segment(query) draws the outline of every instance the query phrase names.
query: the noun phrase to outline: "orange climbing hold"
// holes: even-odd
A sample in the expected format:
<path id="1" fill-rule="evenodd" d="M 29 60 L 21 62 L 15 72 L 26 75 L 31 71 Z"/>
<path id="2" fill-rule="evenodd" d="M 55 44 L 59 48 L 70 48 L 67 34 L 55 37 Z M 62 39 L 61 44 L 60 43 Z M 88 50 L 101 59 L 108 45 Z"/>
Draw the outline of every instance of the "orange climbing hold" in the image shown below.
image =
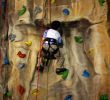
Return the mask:
<path id="1" fill-rule="evenodd" d="M 25 92 L 25 88 L 22 86 L 20 84 L 17 88 L 18 93 L 21 95 L 23 95 Z"/>

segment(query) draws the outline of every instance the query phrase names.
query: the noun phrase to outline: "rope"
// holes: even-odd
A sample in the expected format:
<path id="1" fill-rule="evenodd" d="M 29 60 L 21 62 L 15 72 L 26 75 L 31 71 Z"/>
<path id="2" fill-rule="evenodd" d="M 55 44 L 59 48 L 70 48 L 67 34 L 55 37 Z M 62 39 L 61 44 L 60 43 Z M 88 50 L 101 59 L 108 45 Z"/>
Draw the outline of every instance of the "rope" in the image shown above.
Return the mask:
<path id="1" fill-rule="evenodd" d="M 47 98 L 46 99 L 48 100 L 48 88 L 49 86 L 48 87 L 49 77 L 48 79 L 49 75 L 48 73 L 49 71 L 49 67 L 47 67 Z"/>
<path id="2" fill-rule="evenodd" d="M 40 67 L 42 56 L 41 54 L 42 50 L 43 43 L 42 36 L 43 32 L 40 37 L 41 37 L 40 40 L 40 49 L 38 53 L 38 72 L 37 85 L 37 89 L 38 91 L 38 87 L 40 76 Z M 37 94 L 36 96 L 36 100 L 37 100 Z M 42 25 L 42 27 L 43 27 L 43 26 Z"/>
<path id="3" fill-rule="evenodd" d="M 38 72 L 37 85 L 37 90 L 39 89 L 39 85 L 38 87 L 40 76 L 40 66 L 42 57 L 41 52 L 42 52 L 43 40 L 42 41 L 43 32 L 40 37 L 41 37 L 40 42 L 40 49 L 38 55 Z M 43 12 L 44 10 L 42 17 L 42 21 L 44 21 L 45 17 L 46 12 L 45 14 L 46 10 L 45 12 L 46 8 L 45 10 L 46 7 L 46 4 L 47 0 L 45 0 L 45 2 L 43 4 Z M 51 22 L 51 0 L 49 0 L 49 5 L 50 11 L 49 9 L 50 14 L 49 19 L 50 17 L 50 24 Z M 47 73 L 47 100 L 48 100 L 48 71 Z M 36 96 L 36 100 L 37 100 L 37 94 Z M 43 26 L 42 27 L 43 29 Z"/>
<path id="4" fill-rule="evenodd" d="M 51 0 L 49 0 L 49 15 L 50 13 L 49 17 L 49 21 L 51 24 Z"/>
<path id="5" fill-rule="evenodd" d="M 49 11 L 49 23 L 51 23 L 51 0 L 48 1 Z M 49 67 L 47 67 L 47 98 L 46 99 L 48 100 L 48 89 L 49 85 L 48 87 L 49 77 L 48 79 L 49 75 L 48 72 L 49 74 Z M 48 61 L 48 60 L 47 59 L 47 61 Z"/>
<path id="6" fill-rule="evenodd" d="M 43 43 L 42 36 L 43 38 L 43 33 L 41 33 L 41 34 L 40 38 L 41 36 L 40 40 L 40 49 L 38 53 L 38 73 L 37 77 L 38 75 L 37 82 L 37 90 L 39 90 L 39 85 L 38 87 L 40 76 L 40 66 L 42 57 L 41 53 L 42 51 Z M 45 0 L 45 2 L 43 4 L 43 11 L 44 11 L 42 15 L 42 23 L 44 21 L 45 17 L 45 10 L 46 2 L 48 0 Z M 36 96 L 36 100 L 37 100 L 37 94 Z M 44 27 L 42 26 L 41 26 L 42 28 Z"/>

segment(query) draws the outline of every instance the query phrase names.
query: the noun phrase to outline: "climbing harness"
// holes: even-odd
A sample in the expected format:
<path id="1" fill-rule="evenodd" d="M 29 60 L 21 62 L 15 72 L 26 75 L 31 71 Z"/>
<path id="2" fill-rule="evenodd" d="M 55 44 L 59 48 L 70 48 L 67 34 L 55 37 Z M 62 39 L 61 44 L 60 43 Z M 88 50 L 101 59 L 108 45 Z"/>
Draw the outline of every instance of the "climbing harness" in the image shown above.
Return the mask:
<path id="1" fill-rule="evenodd" d="M 42 52 L 43 50 L 44 54 L 43 57 L 49 59 L 55 59 L 55 56 L 54 56 L 59 50 L 57 40 L 50 38 L 46 38 L 44 41 L 44 45 L 46 45 L 47 46 L 48 44 L 48 48 L 46 50 L 43 46 Z M 52 45 L 56 46 L 56 49 L 52 47 Z"/>

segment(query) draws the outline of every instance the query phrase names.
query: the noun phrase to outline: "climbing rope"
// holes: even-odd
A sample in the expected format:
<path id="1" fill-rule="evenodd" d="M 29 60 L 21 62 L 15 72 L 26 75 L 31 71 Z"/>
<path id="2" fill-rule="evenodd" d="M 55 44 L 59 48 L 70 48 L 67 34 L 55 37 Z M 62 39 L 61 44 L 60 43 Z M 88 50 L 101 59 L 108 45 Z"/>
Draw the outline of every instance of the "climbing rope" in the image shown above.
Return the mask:
<path id="1" fill-rule="evenodd" d="M 43 37 L 43 33 L 42 31 L 40 38 L 41 36 L 40 41 L 40 49 L 38 53 L 38 67 L 37 65 L 38 69 L 38 72 L 37 77 L 38 75 L 37 82 L 37 90 L 39 93 L 39 88 L 38 84 L 39 86 L 40 73 L 40 66 L 42 57 L 41 53 L 42 53 L 43 42 L 42 37 Z M 43 8 L 42 21 L 43 23 L 44 22 L 45 16 L 45 12 L 46 4 L 47 0 L 45 0 L 45 2 L 43 4 Z M 43 24 L 42 22 L 42 26 L 40 27 L 44 28 L 43 25 Z M 36 96 L 36 100 L 37 100 L 37 94 Z"/>
<path id="2" fill-rule="evenodd" d="M 48 5 L 49 13 L 48 11 L 49 15 L 49 23 L 51 23 L 51 0 L 48 0 Z M 47 98 L 46 99 L 48 100 L 48 89 L 49 85 L 48 87 L 49 77 L 49 67 L 47 67 Z M 49 64 L 47 66 L 51 64 L 49 62 Z M 48 61 L 48 60 L 47 59 L 47 61 Z"/>
<path id="3" fill-rule="evenodd" d="M 41 53 L 42 53 L 43 42 L 42 38 L 43 34 L 41 34 L 40 45 L 40 49 L 38 55 L 38 72 L 37 85 L 37 91 L 39 87 L 38 87 L 40 76 L 40 69 L 39 71 L 42 57 Z M 49 19 L 49 23 L 51 23 L 51 0 L 48 0 L 49 1 L 47 2 L 47 0 L 46 0 L 45 1 L 43 4 L 43 12 L 44 10 L 42 17 L 42 21 L 44 21 L 46 14 L 45 16 L 46 12 L 45 14 L 46 6 L 46 2 L 47 4 L 48 2 L 48 10 L 47 8 L 48 12 L 47 14 L 49 14 L 49 16 L 48 16 L 50 20 Z M 47 67 L 48 68 L 47 71 L 48 69 L 47 74 L 47 100 L 48 100 L 48 74 L 49 68 Z M 37 100 L 37 96 L 36 94 L 36 98 Z M 43 29 L 43 26 L 42 27 Z"/>

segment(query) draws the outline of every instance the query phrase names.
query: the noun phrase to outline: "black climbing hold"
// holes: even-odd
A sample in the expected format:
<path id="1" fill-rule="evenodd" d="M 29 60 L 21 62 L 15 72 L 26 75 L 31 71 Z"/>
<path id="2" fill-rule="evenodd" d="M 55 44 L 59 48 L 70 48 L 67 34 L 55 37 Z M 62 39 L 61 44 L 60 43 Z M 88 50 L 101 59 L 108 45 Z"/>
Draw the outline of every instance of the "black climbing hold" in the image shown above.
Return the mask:
<path id="1" fill-rule="evenodd" d="M 64 100 L 72 100 L 72 95 L 67 95 Z"/>
<path id="2" fill-rule="evenodd" d="M 58 30 L 61 26 L 61 22 L 56 20 L 54 21 L 50 24 L 50 27 L 55 30 Z"/>
<path id="3" fill-rule="evenodd" d="M 18 68 L 24 68 L 25 67 L 25 63 L 21 63 L 21 61 L 18 65 Z"/>
<path id="4" fill-rule="evenodd" d="M 60 75 L 59 74 L 66 71 L 68 69 L 64 68 L 56 68 L 56 74 Z"/>
<path id="5" fill-rule="evenodd" d="M 10 34 L 9 36 L 9 40 L 12 42 L 15 40 L 16 36 L 15 34 Z"/>
<path id="6" fill-rule="evenodd" d="M 36 15 L 37 15 L 37 14 L 42 12 L 42 10 L 38 5 L 37 8 L 36 6 L 34 11 Z"/>
<path id="7" fill-rule="evenodd" d="M 70 12 L 69 11 L 66 7 L 64 10 L 63 8 L 63 13 L 65 16 L 69 15 Z"/>

